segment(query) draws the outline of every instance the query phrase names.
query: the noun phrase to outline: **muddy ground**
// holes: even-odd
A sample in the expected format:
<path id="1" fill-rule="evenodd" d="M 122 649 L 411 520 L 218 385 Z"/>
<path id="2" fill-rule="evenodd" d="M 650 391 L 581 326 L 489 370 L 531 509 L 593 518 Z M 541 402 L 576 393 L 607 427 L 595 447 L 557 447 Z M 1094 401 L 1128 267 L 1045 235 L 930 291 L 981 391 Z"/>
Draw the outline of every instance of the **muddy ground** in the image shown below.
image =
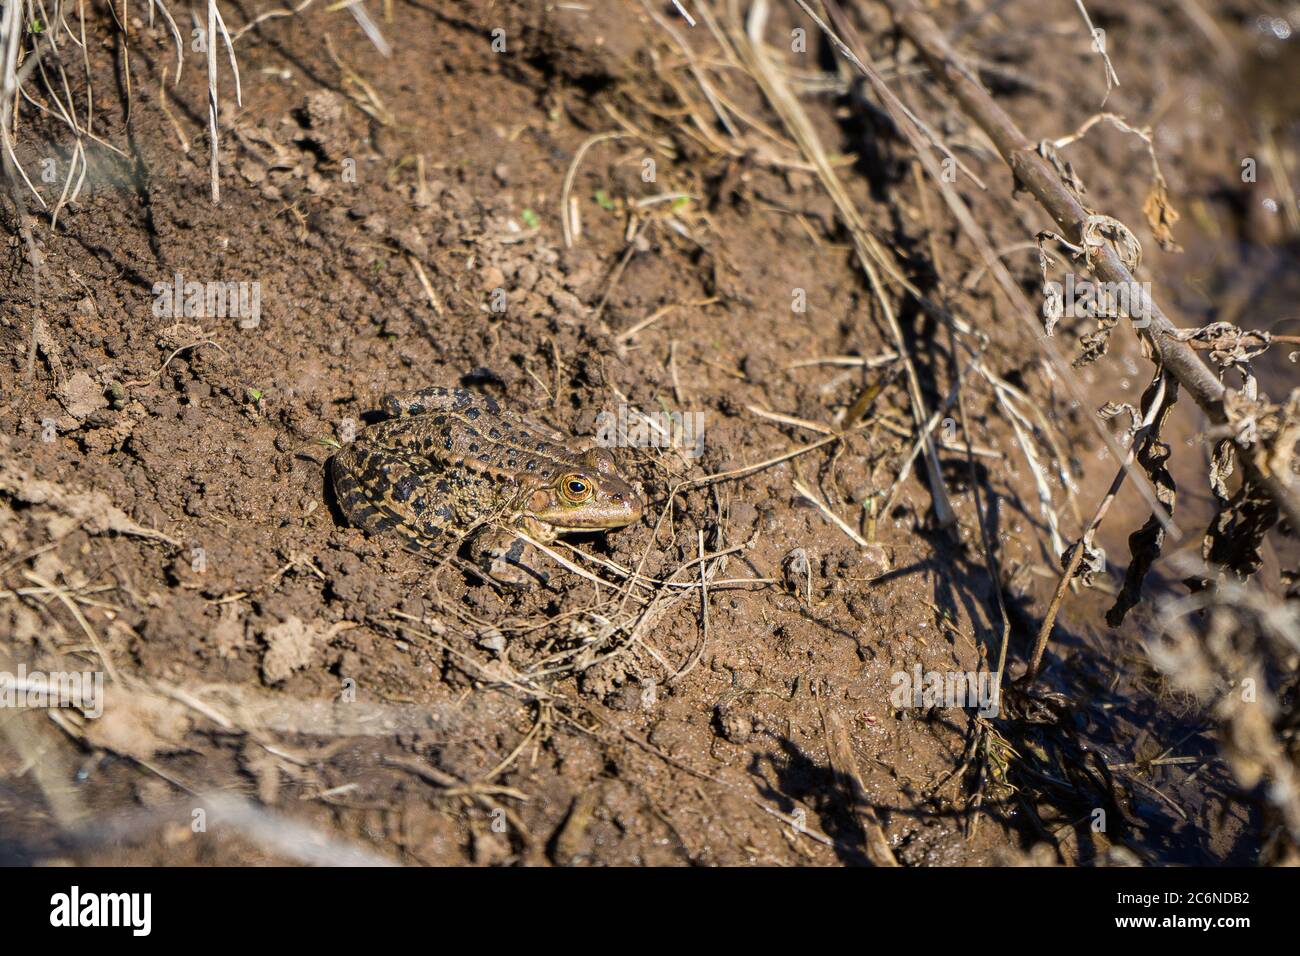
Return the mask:
<path id="1" fill-rule="evenodd" d="M 347 12 L 310 8 L 237 35 L 242 107 L 221 51 L 220 205 L 210 201 L 205 65 L 188 44 L 179 82 L 167 27 L 86 11 L 94 121 L 81 194 L 52 220 L 27 193 L 44 271 L 37 286 L 12 213 L 0 325 L 0 643 L 6 669 L 104 672 L 108 696 L 97 720 L 69 709 L 0 712 L 0 858 L 9 863 L 194 864 L 380 860 L 406 864 L 851 864 L 879 860 L 878 834 L 900 864 L 1255 862 L 1265 840 L 1255 802 L 1222 765 L 1206 710 L 1170 690 L 1143 654 L 1154 605 L 1141 604 L 1117 630 L 1104 624 L 1145 506 L 1128 488 L 1100 534 L 1110 560 L 1095 589 L 1067 597 L 1040 683 L 1053 703 L 981 724 L 976 708 L 895 706 L 896 673 L 974 671 L 997 661 L 1003 629 L 994 572 L 1008 608 L 1010 675 L 1021 672 L 1060 568 L 1024 446 L 1044 467 L 1062 537 L 1073 539 L 1114 474 L 1086 408 L 1073 404 L 899 140 L 793 5 L 774 3 L 766 35 L 856 206 L 908 279 L 988 338 L 984 367 L 1025 396 L 1019 435 L 986 379 L 971 374 L 937 435 L 956 528 L 939 529 L 922 461 L 884 507 L 916 434 L 900 363 L 812 364 L 827 356 L 883 357 L 895 342 L 828 196 L 755 83 L 702 24 L 690 29 L 668 4 L 428 3 L 372 5 L 392 57 L 383 57 Z M 1146 250 L 1145 269 L 1185 326 L 1210 321 L 1236 292 L 1247 326 L 1279 330 L 1289 302 L 1233 286 L 1245 263 L 1285 275 L 1297 242 L 1276 169 L 1243 184 L 1241 157 L 1275 155 L 1296 169 L 1295 42 L 1249 2 L 1204 3 L 1212 29 L 1188 19 L 1186 3 L 1090 2 L 1121 81 L 1104 108 L 1152 128 L 1186 253 L 1160 251 L 1141 212 L 1150 170 L 1142 143 L 1106 127 L 1066 150 L 1096 206 L 1130 223 Z M 637 526 L 569 541 L 586 576 L 554 566 L 551 587 L 519 594 L 487 586 L 457 566 L 346 527 L 327 488 L 326 462 L 391 392 L 459 382 L 578 439 L 595 435 L 602 411 L 700 413 L 703 446 L 617 448 L 648 504 Z M 934 4 L 1008 112 L 1033 136 L 1064 136 L 1102 106 L 1105 75 L 1073 3 Z M 988 187 L 958 183 L 1031 301 L 1041 300 L 1035 233 L 1050 223 L 959 113 L 939 102 L 881 6 L 866 3 L 854 17 L 887 76 Z M 894 285 L 888 289 L 929 410 L 941 405 L 970 354 Z M 75 147 L 70 128 L 24 103 L 17 154 L 52 209 Z M 1078 374 L 1090 406 L 1137 400 L 1150 374 L 1129 334 L 1118 333 L 1108 355 Z M 258 313 L 219 316 L 166 310 L 175 282 L 256 283 Z M 1191 516 L 1208 508 L 1197 414 L 1186 399 L 1176 411 L 1174 466 Z M 87 79 L 74 46 L 62 58 L 84 125 Z M 705 481 L 829 438 L 846 424 L 849 434 L 759 471 Z M 232 34 L 273 4 L 222 6 Z M 1071 359 L 1090 324 L 1066 320 L 1056 336 Z M 736 129 L 724 128 L 701 89 L 692 59 Z M 863 793 L 831 768 L 834 750 L 853 765 Z M 1158 565 L 1154 592 L 1182 587 Z M 565 239 L 569 198 L 581 230 Z M 810 493 L 866 543 L 832 523 Z M 651 579 L 630 588 L 617 568 Z"/>

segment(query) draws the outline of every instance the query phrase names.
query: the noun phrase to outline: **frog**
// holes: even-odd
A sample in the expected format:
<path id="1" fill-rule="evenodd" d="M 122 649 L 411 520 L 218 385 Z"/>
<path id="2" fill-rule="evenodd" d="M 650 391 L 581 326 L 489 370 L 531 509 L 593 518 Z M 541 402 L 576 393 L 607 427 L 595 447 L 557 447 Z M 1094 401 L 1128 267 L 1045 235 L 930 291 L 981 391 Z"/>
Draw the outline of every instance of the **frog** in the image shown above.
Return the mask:
<path id="1" fill-rule="evenodd" d="M 514 529 L 547 546 L 566 533 L 613 531 L 640 521 L 643 499 L 621 472 L 608 448 L 571 439 L 524 420 L 488 394 L 462 387 L 431 386 L 411 392 L 386 395 L 380 400 L 384 419 L 360 430 L 331 460 L 332 485 L 339 508 L 348 523 L 369 534 L 398 533 L 410 549 L 431 554 L 451 553 L 468 543 L 471 559 L 501 583 L 522 587 L 547 580 L 536 568 L 536 552 Z"/>

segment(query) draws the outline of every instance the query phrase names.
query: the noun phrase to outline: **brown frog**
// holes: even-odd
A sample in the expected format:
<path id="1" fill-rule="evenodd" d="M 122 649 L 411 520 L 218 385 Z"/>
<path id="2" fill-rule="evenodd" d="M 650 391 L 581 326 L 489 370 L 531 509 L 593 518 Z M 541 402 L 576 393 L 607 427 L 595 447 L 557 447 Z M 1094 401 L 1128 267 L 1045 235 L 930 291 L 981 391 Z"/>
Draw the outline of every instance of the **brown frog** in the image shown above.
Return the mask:
<path id="1" fill-rule="evenodd" d="M 524 568 L 524 542 L 507 529 L 516 528 L 544 544 L 568 532 L 610 530 L 636 522 L 642 513 L 642 499 L 620 473 L 608 450 L 597 447 L 576 451 L 570 442 L 526 422 L 501 408 L 495 399 L 464 388 L 429 387 L 410 394 L 386 396 L 381 403 L 388 419 L 364 429 L 332 459 L 332 481 L 340 508 L 350 523 L 370 533 L 395 530 L 416 548 L 447 552 L 472 537 L 472 553 L 482 563 L 501 562 Z"/>

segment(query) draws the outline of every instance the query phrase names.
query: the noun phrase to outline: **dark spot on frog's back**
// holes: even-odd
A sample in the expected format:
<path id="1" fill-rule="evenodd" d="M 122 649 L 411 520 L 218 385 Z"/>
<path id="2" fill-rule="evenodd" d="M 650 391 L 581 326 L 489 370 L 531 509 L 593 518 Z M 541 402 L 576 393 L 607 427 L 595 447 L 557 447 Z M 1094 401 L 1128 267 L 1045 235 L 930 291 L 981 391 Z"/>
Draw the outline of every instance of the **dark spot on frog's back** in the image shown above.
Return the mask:
<path id="1" fill-rule="evenodd" d="M 477 419 L 481 415 L 481 410 L 477 407 L 470 407 L 465 413 L 467 418 L 471 420 Z"/>
<path id="2" fill-rule="evenodd" d="M 393 496 L 396 500 L 404 502 L 410 498 L 414 491 L 421 487 L 422 483 L 416 475 L 409 474 L 404 476 L 394 483 L 393 490 Z"/>

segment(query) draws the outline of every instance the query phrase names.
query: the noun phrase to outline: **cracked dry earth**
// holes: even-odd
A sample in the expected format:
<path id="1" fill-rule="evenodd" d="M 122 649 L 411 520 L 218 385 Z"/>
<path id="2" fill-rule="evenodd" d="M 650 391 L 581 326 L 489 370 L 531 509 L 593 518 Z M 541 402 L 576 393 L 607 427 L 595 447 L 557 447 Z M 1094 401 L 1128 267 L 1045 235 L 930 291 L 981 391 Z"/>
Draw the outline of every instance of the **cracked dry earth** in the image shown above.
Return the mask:
<path id="1" fill-rule="evenodd" d="M 889 697 L 898 671 L 975 671 L 996 655 L 1002 627 L 982 547 L 974 474 L 1010 604 L 1013 660 L 1032 640 L 1057 566 L 1033 481 L 989 386 L 974 377 L 963 399 L 978 457 L 939 452 L 957 527 L 936 531 L 922 465 L 877 514 L 912 446 L 911 407 L 895 363 L 811 364 L 819 356 L 885 356 L 894 344 L 825 193 L 787 140 L 756 87 L 739 75 L 718 90 L 753 122 L 739 148 L 690 126 L 681 95 L 700 96 L 680 49 L 638 2 L 594 5 L 583 14 L 543 4 L 401 2 L 379 21 L 394 49 L 384 60 L 343 10 L 268 21 L 237 41 L 244 106 L 222 87 L 221 205 L 210 203 L 203 66 L 189 63 L 160 106 L 159 85 L 174 56 L 161 25 L 133 24 L 128 119 L 118 30 L 105 16 L 90 21 L 97 134 L 127 154 L 91 148 L 87 187 L 56 223 L 35 220 L 47 271 L 36 293 L 22 246 L 11 245 L 0 316 L 0 646 L 5 666 L 107 672 L 103 716 L 29 712 L 5 718 L 0 739 L 0 860 L 113 864 L 389 861 L 410 864 L 838 864 L 874 860 L 873 831 L 904 866 L 1137 858 L 1223 860 L 1249 850 L 1248 813 L 1230 802 L 1219 770 L 1166 800 L 1121 781 L 1123 832 L 1111 838 L 1087 827 L 1096 795 L 1038 790 L 992 772 L 975 813 L 968 750 L 975 710 L 895 708 Z M 549 587 L 520 593 L 485 585 L 462 567 L 347 527 L 330 496 L 325 467 L 338 445 L 379 414 L 381 395 L 433 384 L 474 387 L 549 429 L 586 439 L 618 408 L 703 414 L 703 450 L 625 446 L 614 453 L 648 504 L 635 526 L 571 539 Z M 943 285 L 965 322 L 991 331 L 987 366 L 1045 410 L 1068 449 L 1056 462 L 1046 432 L 1028 439 L 1092 501 L 1111 473 L 1088 467 L 1097 436 L 1055 387 L 984 285 L 962 286 L 978 264 L 919 192 L 905 148 L 846 98 L 811 93 L 806 105 L 839 170 L 870 226 L 928 289 Z M 1077 710 L 1067 734 L 1117 760 L 1131 758 L 1145 726 L 1172 737 L 1193 718 L 1151 689 L 1136 623 L 1117 633 L 1099 626 L 1104 601 L 1083 595 L 1069 602 L 1048 677 Z M 991 188 L 970 202 L 1001 244 L 1022 241 L 1042 225 L 992 157 L 969 150 Z M 945 330 L 896 298 L 928 406 L 940 404 L 956 379 Z M 181 282 L 257 283 L 258 316 L 166 315 L 159 290 Z M 68 152 L 67 129 L 27 110 L 19 143 L 24 164 Z M 836 441 L 733 480 L 703 481 L 823 440 L 865 394 L 865 425 Z M 1125 108 L 1147 109 L 1161 79 L 1119 50 Z M 1013 83 L 1007 103 L 1034 126 L 1061 104 Z M 1005 730 L 1019 748 L 1065 752 L 1051 727 Z M 1116 28 L 1144 30 L 1144 13 L 1094 3 Z M 860 778 L 865 812 L 835 770 L 846 758 Z M 1118 205 L 1142 199 L 1119 180 L 1098 185 Z M 811 502 L 814 496 L 870 542 L 862 547 Z M 1092 379 L 1113 380 L 1126 357 L 1118 345 Z M 1074 82 L 1040 52 L 1041 76 Z M 566 195 L 581 229 L 565 243 Z M 1026 254 L 1015 268 L 1031 284 L 1038 264 Z M 774 11 L 773 34 L 803 22 Z M 1081 34 L 1072 68 L 1092 67 Z"/>

